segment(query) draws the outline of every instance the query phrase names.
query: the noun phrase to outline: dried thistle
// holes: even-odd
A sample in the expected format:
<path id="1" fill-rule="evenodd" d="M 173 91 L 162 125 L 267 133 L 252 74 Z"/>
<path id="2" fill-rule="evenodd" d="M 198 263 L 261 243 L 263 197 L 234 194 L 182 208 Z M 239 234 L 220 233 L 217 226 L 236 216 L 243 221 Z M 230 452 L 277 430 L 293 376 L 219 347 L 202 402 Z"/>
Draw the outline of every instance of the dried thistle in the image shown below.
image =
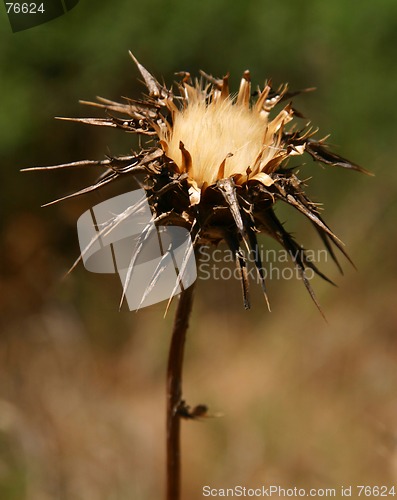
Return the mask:
<path id="1" fill-rule="evenodd" d="M 117 128 L 151 138 L 154 145 L 129 156 L 110 157 L 102 161 L 82 161 L 42 168 L 47 169 L 86 166 L 101 166 L 106 170 L 96 183 L 55 202 L 95 190 L 119 178 L 130 175 L 145 174 L 144 186 L 157 224 L 182 226 L 190 231 L 194 246 L 226 242 L 233 254 L 240 273 L 245 309 L 250 307 L 248 290 L 247 261 L 242 245 L 252 254 L 266 300 L 267 296 L 263 268 L 257 241 L 257 233 L 266 233 L 275 239 L 287 250 L 298 269 L 301 277 L 314 302 L 318 304 L 304 270 L 309 268 L 324 279 L 332 283 L 307 257 L 306 252 L 285 229 L 274 212 L 274 205 L 279 200 L 295 208 L 309 218 L 337 266 L 341 270 L 332 246 L 338 249 L 348 258 L 342 243 L 322 219 L 318 206 L 306 196 L 303 182 L 287 164 L 291 156 L 308 154 L 317 162 L 363 172 L 362 168 L 330 151 L 323 139 L 314 139 L 317 131 L 306 125 L 300 129 L 294 124 L 287 128 L 287 124 L 302 116 L 289 103 L 271 117 L 273 108 L 300 92 L 290 93 L 286 84 L 273 91 L 270 80 L 252 93 L 249 70 L 244 72 L 237 95 L 230 94 L 227 74 L 223 79 L 217 79 L 202 72 L 200 80 L 192 81 L 189 73 L 180 73 L 181 80 L 177 87 L 177 94 L 159 83 L 130 53 L 146 84 L 148 94 L 142 101 L 125 98 L 123 104 L 99 97 L 97 103 L 87 102 L 82 103 L 104 109 L 108 116 L 104 118 L 61 118 L 86 124 Z"/>
<path id="2" fill-rule="evenodd" d="M 181 80 L 177 87 L 177 94 L 159 83 L 131 54 L 146 84 L 148 95 L 142 100 L 125 99 L 123 104 L 99 97 L 97 103 L 84 102 L 106 110 L 107 118 L 65 118 L 72 121 L 116 128 L 151 138 L 153 142 L 138 153 L 99 161 L 81 161 L 49 167 L 38 167 L 43 170 L 85 166 L 101 166 L 106 170 L 93 185 L 48 204 L 95 190 L 121 177 L 144 175 L 143 186 L 147 193 L 155 224 L 181 226 L 190 232 L 194 248 L 225 241 L 233 253 L 242 283 L 244 306 L 249 309 L 247 258 L 243 246 L 252 254 L 264 294 L 267 301 L 264 275 L 257 239 L 257 233 L 266 233 L 275 239 L 287 250 L 298 269 L 301 277 L 314 302 L 319 306 L 304 271 L 309 268 L 326 280 L 330 281 L 312 262 L 305 251 L 284 228 L 274 212 L 274 205 L 279 200 L 295 208 L 310 220 L 337 266 L 341 269 L 334 251 L 334 246 L 348 258 L 342 243 L 326 224 L 320 215 L 318 205 L 310 200 L 304 192 L 304 183 L 287 164 L 290 156 L 308 154 L 317 162 L 363 172 L 362 168 L 330 151 L 323 139 L 314 139 L 316 131 L 306 125 L 300 129 L 294 124 L 287 128 L 288 123 L 301 116 L 289 103 L 271 117 L 272 109 L 297 94 L 289 92 L 286 84 L 273 91 L 270 80 L 252 94 L 249 71 L 244 72 L 237 95 L 230 94 L 227 76 L 217 79 L 202 72 L 200 80 L 192 81 L 189 73 L 180 73 Z M 169 353 L 167 375 L 167 500 L 180 500 L 180 422 L 182 418 L 193 420 L 207 415 L 207 406 L 200 404 L 190 409 L 182 397 L 182 374 L 184 346 L 193 299 L 193 285 L 181 292 L 176 314 Z"/>

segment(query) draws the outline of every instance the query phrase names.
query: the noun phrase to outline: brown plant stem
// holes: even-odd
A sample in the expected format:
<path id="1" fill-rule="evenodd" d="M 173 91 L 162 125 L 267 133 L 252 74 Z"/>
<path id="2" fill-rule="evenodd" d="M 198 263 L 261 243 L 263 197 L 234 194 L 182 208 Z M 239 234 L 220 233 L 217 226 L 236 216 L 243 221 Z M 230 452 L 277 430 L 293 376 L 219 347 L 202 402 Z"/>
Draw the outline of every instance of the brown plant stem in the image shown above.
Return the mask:
<path id="1" fill-rule="evenodd" d="M 167 500 L 180 500 L 180 464 L 181 460 L 180 447 L 180 423 L 181 415 L 177 412 L 182 400 L 182 378 L 184 351 L 185 342 L 193 300 L 194 284 L 188 288 L 183 290 L 180 295 L 174 322 L 168 361 L 167 376 L 167 416 L 166 420 L 167 434 Z"/>

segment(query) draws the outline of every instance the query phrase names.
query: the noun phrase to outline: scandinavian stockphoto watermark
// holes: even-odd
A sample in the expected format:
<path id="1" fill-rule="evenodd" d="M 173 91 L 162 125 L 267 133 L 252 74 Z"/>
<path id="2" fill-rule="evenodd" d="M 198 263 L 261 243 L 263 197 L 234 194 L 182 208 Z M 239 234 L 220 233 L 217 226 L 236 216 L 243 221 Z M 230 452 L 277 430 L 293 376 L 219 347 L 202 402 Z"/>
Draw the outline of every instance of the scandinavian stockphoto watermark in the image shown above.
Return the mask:
<path id="1" fill-rule="evenodd" d="M 301 279 L 302 275 L 300 270 L 297 266 L 293 266 L 293 262 L 297 261 L 301 256 L 302 249 L 299 248 L 295 253 L 289 252 L 284 249 L 271 249 L 258 245 L 257 249 L 244 252 L 247 266 L 247 275 L 250 280 L 255 281 L 259 284 L 261 279 L 256 267 L 255 263 L 260 262 L 264 264 L 261 267 L 262 274 L 265 280 L 286 280 Z M 202 246 L 199 250 L 199 254 L 198 275 L 201 280 L 241 280 L 240 271 L 235 265 L 235 255 L 231 250 L 218 248 L 212 249 L 208 246 Z M 328 253 L 324 248 L 319 250 L 305 250 L 305 257 L 306 263 L 315 265 L 314 266 L 328 262 Z M 307 266 L 304 271 L 305 279 L 310 280 L 314 278 L 316 274 L 313 268 Z"/>
<path id="2" fill-rule="evenodd" d="M 12 2 L 4 0 L 7 15 L 9 19 L 12 31 L 16 32 L 32 28 L 39 25 L 50 21 L 66 13 L 76 6 L 79 2 L 79 0 L 35 0 L 27 2 Z"/>
<path id="3" fill-rule="evenodd" d="M 168 299 L 192 285 L 197 276 L 197 271 L 193 247 L 189 231 L 182 227 L 170 226 L 156 226 L 153 221 L 153 217 L 144 189 L 140 189 L 114 197 L 99 204 L 81 215 L 77 223 L 78 234 L 82 260 L 86 270 L 97 273 L 118 273 L 123 287 L 123 295 L 130 310 L 136 310 Z"/>

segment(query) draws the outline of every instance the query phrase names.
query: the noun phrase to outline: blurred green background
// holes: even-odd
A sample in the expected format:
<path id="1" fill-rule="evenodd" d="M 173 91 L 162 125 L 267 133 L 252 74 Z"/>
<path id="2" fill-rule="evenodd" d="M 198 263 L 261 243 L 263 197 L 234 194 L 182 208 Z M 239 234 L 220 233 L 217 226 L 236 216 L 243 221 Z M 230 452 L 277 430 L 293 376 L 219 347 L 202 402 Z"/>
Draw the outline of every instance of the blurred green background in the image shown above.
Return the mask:
<path id="1" fill-rule="evenodd" d="M 143 89 L 128 53 L 129 48 L 156 77 L 170 83 L 180 69 L 196 73 L 200 68 L 219 77 L 230 71 L 235 90 L 242 72 L 249 67 L 254 84 L 271 77 L 274 83 L 289 82 L 292 89 L 316 86 L 318 91 L 295 98 L 295 106 L 320 127 L 320 136 L 330 133 L 334 150 L 375 173 L 375 178 L 320 166 L 308 160 L 300 175 L 308 179 L 311 197 L 324 203 L 326 221 L 344 242 L 359 271 L 344 262 L 344 277 L 326 263 L 324 269 L 339 286 L 338 290 L 316 279 L 313 284 L 329 322 L 324 322 L 299 281 L 273 281 L 268 285 L 273 312 L 268 313 L 258 290 L 253 285 L 253 309 L 244 312 L 238 282 L 199 281 L 186 351 L 184 396 L 189 404 L 206 403 L 217 417 L 183 424 L 183 498 L 201 499 L 204 484 L 216 488 L 278 484 L 285 487 L 334 488 L 351 485 L 394 485 L 397 477 L 397 392 L 396 181 L 397 1 L 391 0 L 281 2 L 208 0 L 198 2 L 149 0 L 104 2 L 82 0 L 70 13 L 49 23 L 13 35 L 3 5 L 0 9 L 0 174 L 1 178 L 0 379 L 0 498 L 8 500 L 134 500 L 162 498 L 164 489 L 165 399 L 165 369 L 174 306 L 165 320 L 163 303 L 137 312 L 117 311 L 121 291 L 118 277 L 90 274 L 80 267 L 64 279 L 64 275 L 79 253 L 75 223 L 81 212 L 115 192 L 109 190 L 42 209 L 39 205 L 91 183 L 98 173 L 82 169 L 76 171 L 20 173 L 22 167 L 60 163 L 82 159 L 103 159 L 105 154 L 126 154 L 137 145 L 129 134 L 53 120 L 53 116 L 90 116 L 93 111 L 78 104 L 78 99 L 138 97 Z M 280 216 L 305 246 L 319 248 L 317 239 L 304 219 L 279 207 Z M 131 188 L 127 182 L 118 186 L 121 193 Z M 265 238 L 263 244 L 277 248 Z"/>

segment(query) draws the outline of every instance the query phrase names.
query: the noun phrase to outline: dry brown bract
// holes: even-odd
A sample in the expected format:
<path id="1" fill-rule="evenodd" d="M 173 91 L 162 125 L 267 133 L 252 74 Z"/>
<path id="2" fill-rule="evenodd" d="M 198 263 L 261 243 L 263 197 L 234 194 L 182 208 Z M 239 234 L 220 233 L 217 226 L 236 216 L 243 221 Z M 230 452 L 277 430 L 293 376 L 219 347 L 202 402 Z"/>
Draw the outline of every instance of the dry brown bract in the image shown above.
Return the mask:
<path id="1" fill-rule="evenodd" d="M 309 154 L 315 161 L 363 172 L 360 167 L 329 151 L 324 139 L 318 140 L 313 139 L 315 132 L 306 126 L 300 131 L 294 126 L 285 127 L 299 115 L 290 103 L 272 117 L 271 112 L 275 106 L 293 96 L 285 85 L 273 91 L 270 81 L 252 93 L 249 71 L 244 72 L 237 96 L 230 95 L 227 75 L 219 80 L 202 72 L 200 80 L 192 81 L 189 73 L 182 73 L 177 94 L 159 83 L 131 54 L 146 84 L 149 95 L 142 100 L 125 99 L 123 104 L 99 97 L 97 103 L 84 103 L 105 109 L 108 116 L 104 118 L 65 119 L 93 125 L 112 127 L 156 139 L 156 146 L 130 156 L 115 157 L 100 161 L 83 161 L 49 167 L 43 169 L 95 165 L 103 166 L 106 170 L 96 183 L 63 199 L 92 191 L 122 176 L 145 174 L 144 186 L 157 224 L 183 226 L 190 231 L 194 245 L 215 244 L 225 241 L 233 253 L 240 273 L 245 307 L 249 307 L 246 252 L 242 250 L 242 243 L 252 255 L 267 300 L 264 275 L 256 234 L 263 232 L 273 237 L 289 252 L 313 300 L 317 303 L 304 271 L 308 267 L 330 282 L 307 257 L 305 251 L 284 228 L 276 216 L 273 208 L 278 199 L 292 206 L 310 219 L 335 263 L 340 267 L 332 248 L 333 244 L 346 256 L 341 242 L 321 218 L 318 206 L 305 195 L 302 182 L 287 164 L 289 156 Z"/>

